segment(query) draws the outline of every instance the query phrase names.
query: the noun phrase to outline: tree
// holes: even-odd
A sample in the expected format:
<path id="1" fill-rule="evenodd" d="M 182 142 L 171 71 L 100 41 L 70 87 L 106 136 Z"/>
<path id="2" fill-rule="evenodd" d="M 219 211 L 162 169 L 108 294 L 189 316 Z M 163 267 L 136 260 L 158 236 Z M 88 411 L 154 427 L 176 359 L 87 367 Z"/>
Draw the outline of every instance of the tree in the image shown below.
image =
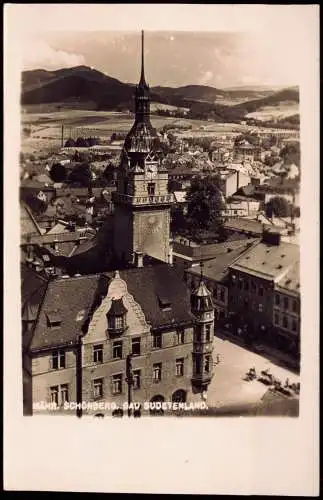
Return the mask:
<path id="1" fill-rule="evenodd" d="M 80 163 L 75 166 L 71 172 L 68 179 L 69 183 L 77 184 L 78 185 L 82 187 L 89 187 L 91 184 L 92 176 L 91 172 L 90 165 L 86 163 Z"/>
<path id="2" fill-rule="evenodd" d="M 75 141 L 71 138 L 69 138 L 65 143 L 64 147 L 75 147 L 76 145 Z"/>
<path id="3" fill-rule="evenodd" d="M 285 164 L 289 164 L 294 163 L 298 166 L 300 166 L 300 147 L 298 142 L 294 142 L 292 143 L 287 145 L 281 150 L 280 155 L 284 160 Z"/>
<path id="4" fill-rule="evenodd" d="M 289 217 L 291 214 L 291 207 L 287 200 L 284 198 L 280 196 L 276 196 L 276 197 L 271 198 L 268 202 L 265 207 L 265 212 L 267 217 L 271 218 L 272 216 L 281 217 Z"/>
<path id="5" fill-rule="evenodd" d="M 187 194 L 188 209 L 187 216 L 189 224 L 193 230 L 210 230 L 208 229 L 218 230 L 222 225 L 221 211 L 223 208 L 222 194 L 219 185 L 217 177 L 209 176 L 202 179 L 201 178 L 193 179 Z"/>
<path id="6" fill-rule="evenodd" d="M 81 137 L 78 137 L 76 141 L 76 146 L 79 147 L 87 147 L 89 146 L 88 142 L 85 138 Z"/>
<path id="7" fill-rule="evenodd" d="M 113 164 L 109 163 L 106 167 L 103 173 L 104 178 L 109 182 L 113 181 L 115 178 L 116 168 Z"/>
<path id="8" fill-rule="evenodd" d="M 51 168 L 50 173 L 49 171 L 50 176 L 53 181 L 58 183 L 63 182 L 66 180 L 67 176 L 67 168 L 59 163 L 54 163 Z"/>

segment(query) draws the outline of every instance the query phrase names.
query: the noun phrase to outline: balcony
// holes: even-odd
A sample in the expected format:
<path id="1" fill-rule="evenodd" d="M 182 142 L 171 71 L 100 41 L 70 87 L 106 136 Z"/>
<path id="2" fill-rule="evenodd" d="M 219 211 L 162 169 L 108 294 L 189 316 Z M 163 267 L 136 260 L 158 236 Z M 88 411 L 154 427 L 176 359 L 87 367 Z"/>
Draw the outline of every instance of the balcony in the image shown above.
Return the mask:
<path id="1" fill-rule="evenodd" d="M 113 193 L 113 202 L 120 204 L 126 204 L 134 206 L 140 206 L 157 205 L 163 204 L 168 205 L 173 202 L 173 194 L 169 193 L 165 195 L 157 195 L 137 196 L 121 194 L 117 193 Z"/>
<path id="2" fill-rule="evenodd" d="M 193 373 L 191 380 L 192 384 L 198 387 L 202 387 L 208 385 L 211 381 L 213 376 L 212 372 L 205 372 L 202 374 L 195 374 Z"/>

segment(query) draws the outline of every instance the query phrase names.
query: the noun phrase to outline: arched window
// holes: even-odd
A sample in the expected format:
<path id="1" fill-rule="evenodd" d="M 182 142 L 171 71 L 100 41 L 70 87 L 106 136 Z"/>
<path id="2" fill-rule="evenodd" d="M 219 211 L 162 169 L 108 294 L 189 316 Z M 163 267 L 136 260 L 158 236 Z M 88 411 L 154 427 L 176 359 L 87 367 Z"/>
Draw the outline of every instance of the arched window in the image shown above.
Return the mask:
<path id="1" fill-rule="evenodd" d="M 150 415 L 157 416 L 162 415 L 164 414 L 164 410 L 162 408 L 158 408 L 158 404 L 157 404 L 155 409 L 153 406 L 150 410 Z M 152 403 L 162 403 L 166 400 L 165 399 L 162 395 L 156 395 L 149 401 Z"/>
<path id="2" fill-rule="evenodd" d="M 185 390 L 180 389 L 176 391 L 175 391 L 172 396 L 172 402 L 185 403 L 186 401 L 187 394 Z"/>

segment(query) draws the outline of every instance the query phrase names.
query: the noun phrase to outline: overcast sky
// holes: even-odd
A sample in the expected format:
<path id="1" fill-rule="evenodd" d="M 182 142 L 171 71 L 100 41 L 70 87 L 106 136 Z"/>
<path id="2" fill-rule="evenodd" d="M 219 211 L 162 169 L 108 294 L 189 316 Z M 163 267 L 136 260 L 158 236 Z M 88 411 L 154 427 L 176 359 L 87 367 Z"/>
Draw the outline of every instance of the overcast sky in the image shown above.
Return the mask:
<path id="1" fill-rule="evenodd" d="M 299 72 L 298 55 L 292 43 L 274 33 L 270 37 L 255 33 L 216 33 L 175 31 L 171 32 L 161 32 L 145 31 L 145 59 L 146 79 L 150 85 L 177 86 L 192 84 L 202 84 L 221 88 L 239 86 L 256 86 L 261 85 L 283 87 L 299 84 Z M 29 38 L 23 45 L 23 68 L 29 70 L 39 68 L 50 70 L 81 65 L 90 66 L 122 81 L 134 83 L 138 81 L 140 70 L 140 32 L 83 31 L 77 32 L 48 32 Z"/>

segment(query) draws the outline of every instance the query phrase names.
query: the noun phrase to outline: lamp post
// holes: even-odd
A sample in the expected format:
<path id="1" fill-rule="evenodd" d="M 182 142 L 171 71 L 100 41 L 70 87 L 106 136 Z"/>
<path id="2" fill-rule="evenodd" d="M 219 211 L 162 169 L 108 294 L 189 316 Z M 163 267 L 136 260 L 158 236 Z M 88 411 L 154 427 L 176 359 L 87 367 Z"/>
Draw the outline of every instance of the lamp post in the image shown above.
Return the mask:
<path id="1" fill-rule="evenodd" d="M 128 417 L 132 416 L 131 415 L 131 410 L 130 406 L 132 402 L 132 390 L 133 380 L 132 363 L 132 359 L 131 354 L 128 354 L 126 360 L 126 381 L 128 385 Z"/>

